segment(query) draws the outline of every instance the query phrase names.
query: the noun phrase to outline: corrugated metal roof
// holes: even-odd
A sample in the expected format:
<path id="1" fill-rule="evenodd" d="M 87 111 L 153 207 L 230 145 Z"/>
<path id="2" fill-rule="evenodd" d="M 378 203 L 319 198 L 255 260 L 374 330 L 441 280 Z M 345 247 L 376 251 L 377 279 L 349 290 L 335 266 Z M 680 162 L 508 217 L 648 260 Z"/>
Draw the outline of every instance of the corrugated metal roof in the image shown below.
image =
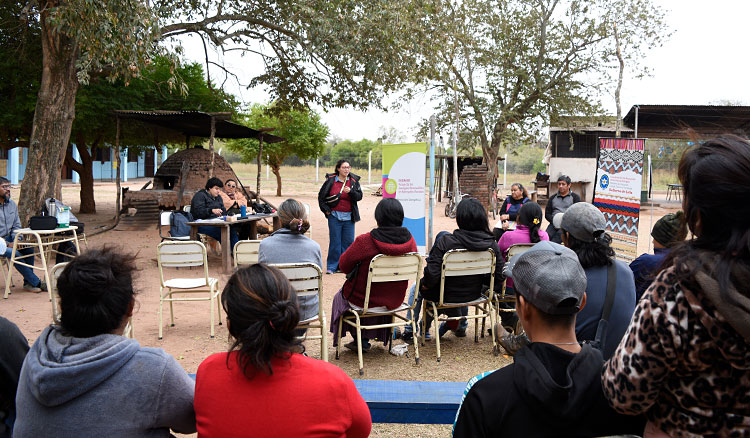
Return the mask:
<path id="1" fill-rule="evenodd" d="M 215 138 L 252 138 L 259 139 L 261 134 L 265 143 L 277 143 L 286 139 L 250 128 L 230 121 L 230 113 L 207 113 L 199 111 L 176 111 L 162 110 L 150 111 L 128 110 L 114 110 L 113 115 L 122 119 L 135 120 L 180 132 L 185 136 L 210 138 L 211 117 L 215 119 Z"/>

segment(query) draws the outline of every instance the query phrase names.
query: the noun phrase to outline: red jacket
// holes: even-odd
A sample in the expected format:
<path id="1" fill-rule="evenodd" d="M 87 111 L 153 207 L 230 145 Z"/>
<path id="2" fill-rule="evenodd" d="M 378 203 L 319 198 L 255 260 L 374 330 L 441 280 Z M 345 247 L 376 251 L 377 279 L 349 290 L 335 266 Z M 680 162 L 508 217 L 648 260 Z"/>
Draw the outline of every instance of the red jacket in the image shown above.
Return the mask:
<path id="1" fill-rule="evenodd" d="M 417 251 L 416 243 L 406 229 L 401 227 L 387 227 L 397 235 L 393 242 L 401 241 L 404 243 L 390 243 L 377 240 L 369 233 L 358 236 L 349 248 L 340 256 L 339 267 L 346 274 L 354 270 L 356 263 L 360 262 L 359 269 L 354 281 L 347 280 L 342 287 L 342 296 L 354 305 L 363 306 L 364 302 L 369 265 L 372 258 L 379 254 L 392 255 L 400 255 Z M 408 282 L 403 280 L 398 282 L 376 283 L 371 286 L 369 307 L 385 306 L 389 309 L 394 309 L 400 306 L 403 302 Z"/>

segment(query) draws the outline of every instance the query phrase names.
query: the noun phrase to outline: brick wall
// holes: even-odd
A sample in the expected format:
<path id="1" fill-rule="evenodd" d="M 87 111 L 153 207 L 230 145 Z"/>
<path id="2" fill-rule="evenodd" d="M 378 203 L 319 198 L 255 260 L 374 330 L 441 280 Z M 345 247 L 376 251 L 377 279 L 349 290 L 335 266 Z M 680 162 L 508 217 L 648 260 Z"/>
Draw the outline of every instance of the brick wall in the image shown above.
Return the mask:
<path id="1" fill-rule="evenodd" d="M 483 164 L 482 165 L 472 164 L 474 165 L 464 167 L 459 177 L 459 186 L 461 193 L 469 194 L 472 197 L 476 198 L 489 210 L 489 190 L 487 176 L 487 166 Z"/>

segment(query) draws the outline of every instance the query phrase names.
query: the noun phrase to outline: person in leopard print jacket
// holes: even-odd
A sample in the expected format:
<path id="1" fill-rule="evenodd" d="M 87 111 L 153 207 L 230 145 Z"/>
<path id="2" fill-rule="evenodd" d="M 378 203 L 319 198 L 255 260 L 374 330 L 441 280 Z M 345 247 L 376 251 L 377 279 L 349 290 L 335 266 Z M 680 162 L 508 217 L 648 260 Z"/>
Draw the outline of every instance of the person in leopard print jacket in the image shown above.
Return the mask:
<path id="1" fill-rule="evenodd" d="M 604 393 L 615 410 L 627 414 L 645 413 L 649 421 L 644 432 L 644 437 L 750 436 L 750 287 L 750 204 L 744 200 L 750 199 L 750 143 L 737 136 L 723 136 L 700 145 L 686 152 L 680 163 L 678 173 L 684 188 L 683 206 L 686 224 L 695 237 L 675 247 L 663 264 L 664 268 L 639 302 L 628 330 L 611 359 L 605 364 L 602 379 Z"/>

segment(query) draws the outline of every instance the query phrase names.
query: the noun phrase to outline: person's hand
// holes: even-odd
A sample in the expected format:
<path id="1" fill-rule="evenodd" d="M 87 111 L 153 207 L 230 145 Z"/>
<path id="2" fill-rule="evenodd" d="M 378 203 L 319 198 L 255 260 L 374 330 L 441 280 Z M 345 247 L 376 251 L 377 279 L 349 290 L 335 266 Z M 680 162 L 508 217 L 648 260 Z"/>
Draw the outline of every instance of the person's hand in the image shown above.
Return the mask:
<path id="1" fill-rule="evenodd" d="M 211 210 L 213 214 L 215 214 L 217 216 L 221 216 L 223 212 L 221 209 L 216 208 Z"/>
<path id="2" fill-rule="evenodd" d="M 343 189 L 343 190 L 345 193 L 349 193 L 351 191 L 350 187 L 346 186 Z"/>

